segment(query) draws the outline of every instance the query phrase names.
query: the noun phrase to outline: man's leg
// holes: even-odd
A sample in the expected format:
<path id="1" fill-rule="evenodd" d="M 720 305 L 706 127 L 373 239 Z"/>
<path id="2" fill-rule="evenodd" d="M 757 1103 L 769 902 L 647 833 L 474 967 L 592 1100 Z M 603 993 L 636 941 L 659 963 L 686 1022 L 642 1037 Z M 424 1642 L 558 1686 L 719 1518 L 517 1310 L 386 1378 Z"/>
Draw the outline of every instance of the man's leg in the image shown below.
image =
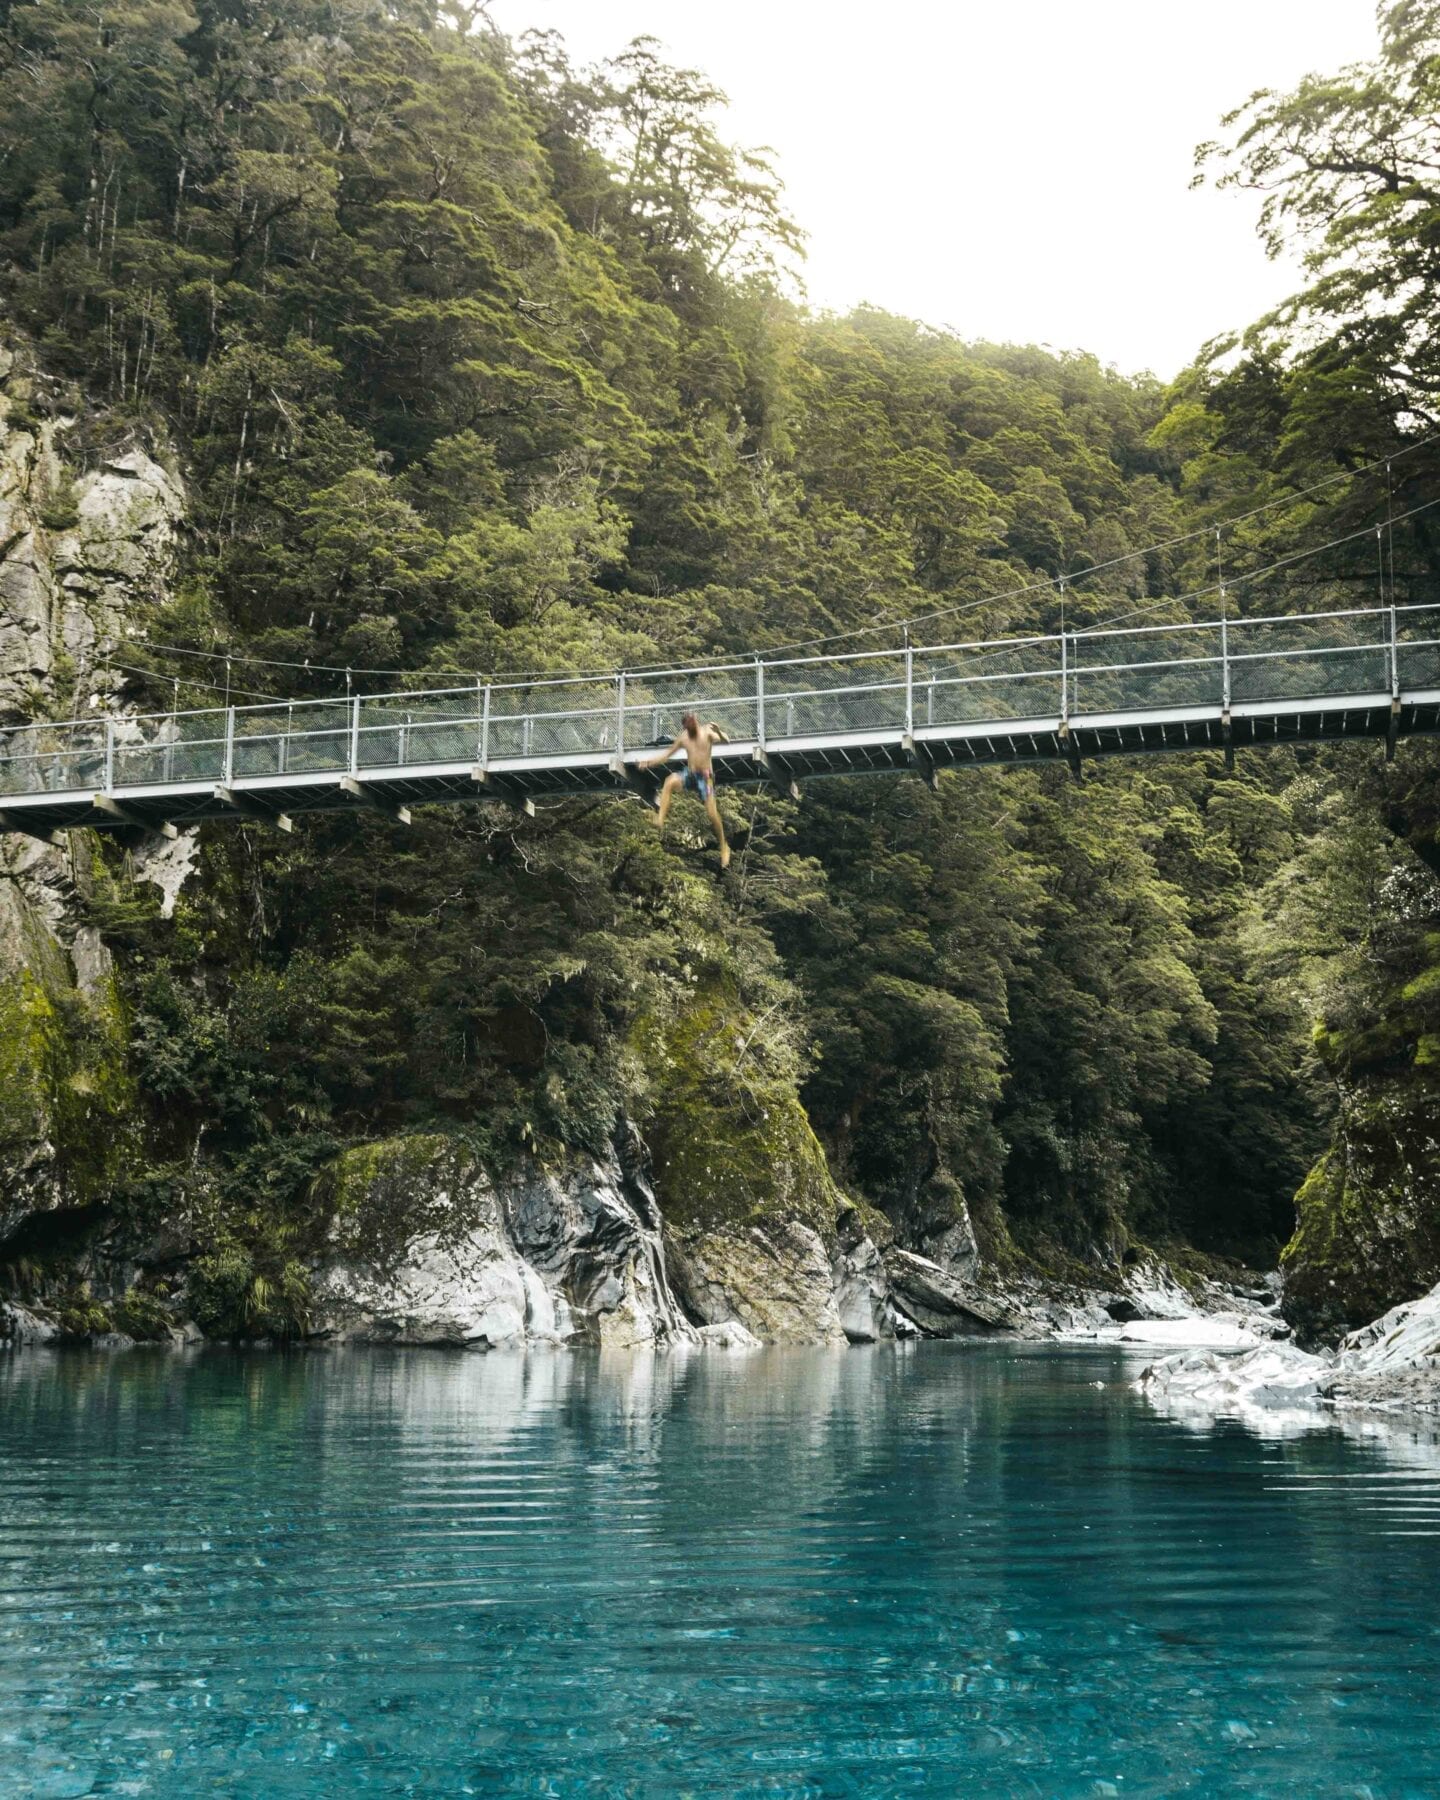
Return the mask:
<path id="1" fill-rule="evenodd" d="M 666 777 L 661 790 L 656 821 L 657 827 L 663 833 L 670 805 L 675 794 L 683 786 L 683 776 L 677 773 L 672 773 Z"/>
<path id="2" fill-rule="evenodd" d="M 728 867 L 730 859 L 730 852 L 725 836 L 723 824 L 714 793 L 713 787 L 706 799 L 706 810 L 719 844 L 722 869 Z"/>

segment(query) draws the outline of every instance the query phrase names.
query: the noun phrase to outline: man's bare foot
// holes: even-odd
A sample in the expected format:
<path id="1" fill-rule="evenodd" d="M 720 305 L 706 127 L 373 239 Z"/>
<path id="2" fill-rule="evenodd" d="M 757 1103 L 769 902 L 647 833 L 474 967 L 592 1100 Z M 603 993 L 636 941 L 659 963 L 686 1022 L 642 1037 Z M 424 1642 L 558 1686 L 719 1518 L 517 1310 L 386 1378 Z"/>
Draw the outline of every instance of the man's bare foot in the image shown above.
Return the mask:
<path id="1" fill-rule="evenodd" d="M 722 870 L 727 869 L 729 865 L 731 853 L 728 845 L 722 848 L 721 853 L 720 862 Z"/>

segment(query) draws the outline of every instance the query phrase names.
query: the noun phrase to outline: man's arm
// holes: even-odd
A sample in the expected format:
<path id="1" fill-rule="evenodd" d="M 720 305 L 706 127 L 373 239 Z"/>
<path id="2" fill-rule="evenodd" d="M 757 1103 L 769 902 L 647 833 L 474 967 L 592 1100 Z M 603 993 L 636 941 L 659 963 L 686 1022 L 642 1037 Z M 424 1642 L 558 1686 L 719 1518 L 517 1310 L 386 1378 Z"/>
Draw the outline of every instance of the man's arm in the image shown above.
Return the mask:
<path id="1" fill-rule="evenodd" d="M 730 743 L 728 735 L 718 723 L 712 721 L 705 727 L 716 743 Z"/>
<path id="2" fill-rule="evenodd" d="M 655 757 L 642 761 L 636 766 L 640 769 L 647 770 L 656 767 L 666 762 L 683 746 L 683 736 L 677 736 L 667 749 Z"/>

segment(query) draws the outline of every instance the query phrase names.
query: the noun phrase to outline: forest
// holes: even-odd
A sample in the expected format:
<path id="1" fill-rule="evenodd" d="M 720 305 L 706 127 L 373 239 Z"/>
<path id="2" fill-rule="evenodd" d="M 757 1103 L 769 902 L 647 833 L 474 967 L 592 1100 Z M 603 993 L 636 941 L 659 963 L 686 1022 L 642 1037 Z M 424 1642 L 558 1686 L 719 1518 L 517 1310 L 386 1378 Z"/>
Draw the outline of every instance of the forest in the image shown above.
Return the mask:
<path id="1" fill-rule="evenodd" d="M 1305 250 L 1306 284 L 1283 308 L 1204 347 L 1172 385 L 1030 346 L 978 343 L 874 310 L 820 314 L 803 297 L 804 238 L 771 157 L 726 138 L 722 94 L 646 38 L 583 70 L 554 34 L 500 35 L 477 6 L 385 0 L 0 0 L 0 341 L 25 344 L 48 380 L 7 404 L 10 431 L 64 415 L 66 456 L 83 469 L 139 445 L 185 486 L 181 576 L 130 631 L 49 679 L 21 680 L 4 726 L 105 705 L 148 709 L 483 677 L 675 664 L 909 626 L 918 643 L 1211 615 L 1218 579 L 1236 616 L 1439 601 L 1440 351 L 1440 2 L 1382 5 L 1374 63 L 1250 99 L 1198 153 L 1198 178 L 1254 190 L 1268 241 Z M 202 1324 L 272 1334 L 299 1328 L 322 1176 L 346 1150 L 423 1131 L 454 1137 L 490 1166 L 604 1150 L 632 1123 L 646 1142 L 667 1218 L 804 1212 L 822 1178 L 930 1253 L 967 1219 L 990 1267 L 1060 1277 L 1144 1250 L 1286 1268 L 1316 1327 L 1358 1322 L 1440 1280 L 1440 1169 L 1432 1133 L 1440 1075 L 1440 767 L 1429 744 L 1406 742 L 1392 765 L 1375 744 L 1106 761 L 1075 782 L 1063 767 L 811 783 L 800 797 L 721 790 L 738 853 L 723 878 L 697 809 L 661 842 L 636 799 L 418 811 L 408 829 L 374 816 L 208 830 L 170 918 L 120 839 L 99 841 L 83 907 L 118 967 L 117 1021 L 66 1025 L 0 1107 L 0 1163 L 47 1106 L 67 1203 L 139 1229 L 189 1232 Z M 15 1241 L 9 1280 L 42 1281 L 44 1248 Z M 13 1058 L 25 995 L 7 990 Z"/>

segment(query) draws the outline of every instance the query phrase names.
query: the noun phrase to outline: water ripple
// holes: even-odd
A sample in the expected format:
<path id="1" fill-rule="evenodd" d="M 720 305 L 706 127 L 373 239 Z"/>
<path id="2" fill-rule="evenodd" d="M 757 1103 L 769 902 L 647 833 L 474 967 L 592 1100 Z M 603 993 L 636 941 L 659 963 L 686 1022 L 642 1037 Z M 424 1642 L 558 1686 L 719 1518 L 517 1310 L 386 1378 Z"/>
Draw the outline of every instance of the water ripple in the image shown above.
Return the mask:
<path id="1" fill-rule="evenodd" d="M 1440 1449 L 1421 1432 L 1328 1429 L 1268 1443 L 1229 1420 L 1207 1429 L 1154 1415 L 1133 1396 L 1122 1351 L 938 1344 L 907 1350 L 650 1357 L 389 1355 L 14 1356 L 0 1361 L 0 1800 L 129 1795 L 276 1800 L 361 1796 L 889 1796 L 1300 1795 L 1402 1800 L 1440 1793 Z"/>

